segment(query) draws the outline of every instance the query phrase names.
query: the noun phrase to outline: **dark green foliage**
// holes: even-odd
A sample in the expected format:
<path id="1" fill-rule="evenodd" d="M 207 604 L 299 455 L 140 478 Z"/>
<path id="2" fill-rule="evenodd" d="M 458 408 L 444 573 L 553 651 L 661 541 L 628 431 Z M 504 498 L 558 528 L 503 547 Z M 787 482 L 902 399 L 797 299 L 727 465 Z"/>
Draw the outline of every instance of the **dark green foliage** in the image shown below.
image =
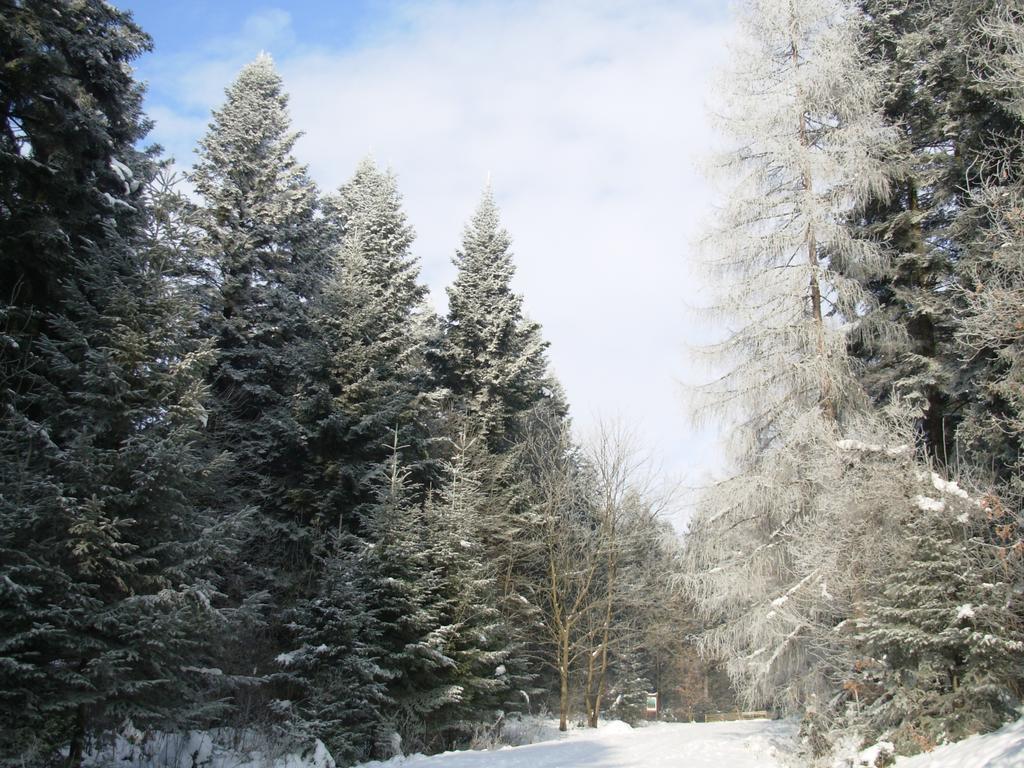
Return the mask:
<path id="1" fill-rule="evenodd" d="M 0 7 L 0 44 L 4 65 L 0 78 L 0 109 L 3 113 L 0 140 L 0 281 L 4 301 L 19 307 L 43 308 L 57 304 L 67 288 L 60 282 L 89 241 L 99 248 L 110 235 L 108 228 L 131 218 L 127 200 L 138 188 L 138 182 L 123 177 L 119 164 L 133 165 L 131 148 L 149 129 L 140 111 L 142 92 L 125 65 L 150 48 L 150 39 L 123 14 L 105 3 L 90 1 L 68 6 L 62 3 L 6 1 Z M 7 318 L 20 332 L 33 333 L 46 318 L 28 313 L 20 318 Z"/>
<path id="2" fill-rule="evenodd" d="M 406 222 L 393 177 L 364 160 L 351 181 L 325 203 L 328 263 L 322 290 L 309 305 L 312 326 L 293 410 L 307 455 L 289 495 L 289 505 L 308 523 L 313 546 L 311 558 L 303 564 L 306 580 L 334 590 L 299 596 L 292 605 L 288 629 L 296 641 L 320 636 L 324 650 L 313 667 L 291 666 L 303 686 L 299 705 L 305 729 L 325 740 L 339 760 L 365 757 L 391 742 L 385 732 L 397 729 L 395 714 L 423 681 L 414 677 L 421 660 L 406 653 L 405 645 L 424 642 L 432 626 L 427 607 L 430 576 L 423 561 L 419 512 L 432 471 L 430 433 L 436 396 L 423 356 L 432 339 L 433 316 L 424 303 L 426 289 L 418 281 L 418 265 L 409 252 L 413 234 Z M 328 673 L 325 660 L 344 658 L 352 674 Z M 340 637 L 325 635 L 326 623 L 348 622 Z M 324 715 L 324 680 L 330 680 L 331 716 Z M 408 633 L 392 633 L 393 622 L 409 620 Z M 348 599 L 340 604 L 342 571 L 347 574 Z M 412 457 L 408 465 L 397 466 L 398 452 Z M 417 715 L 398 714 L 403 726 Z M 399 535 L 403 544 L 392 546 L 391 537 Z M 333 541 L 347 541 L 340 550 Z"/>
<path id="3" fill-rule="evenodd" d="M 319 286 L 322 273 L 315 187 L 290 152 L 297 136 L 289 131 L 286 94 L 270 59 L 264 55 L 245 67 L 226 93 L 225 105 L 214 113 L 209 132 L 200 143 L 199 160 L 190 178 L 203 201 L 194 215 L 200 234 L 196 246 L 203 269 L 198 276 L 203 308 L 199 332 L 213 344 L 213 362 L 208 376 L 210 413 L 205 447 L 210 465 L 209 502 L 223 521 L 232 521 L 236 545 L 218 565 L 230 603 L 239 607 L 239 644 L 223 644 L 225 670 L 272 683 L 265 691 L 251 685 L 237 691 L 239 708 L 261 715 L 264 697 L 290 699 L 291 674 L 273 664 L 273 659 L 287 644 L 283 610 L 314 591 L 309 567 L 316 543 L 311 510 L 301 504 L 301 484 L 309 454 L 293 407 L 300 374 L 306 364 L 311 327 L 307 305 Z"/>
<path id="4" fill-rule="evenodd" d="M 992 534 L 1005 525 L 1015 528 L 993 497 L 983 508 L 958 507 L 963 511 L 955 520 L 951 509 L 917 511 L 904 522 L 905 540 L 895 547 L 898 558 L 883 584 L 873 585 L 872 595 L 865 600 L 862 617 L 858 618 L 856 640 L 863 645 L 866 658 L 859 663 L 860 701 L 856 718 L 874 730 L 871 734 L 894 741 L 901 754 L 930 748 L 942 739 L 959 739 L 971 734 L 991 730 L 1014 717 L 1018 698 L 1011 693 L 1024 668 L 1024 606 L 1021 599 L 1020 553 L 1005 545 L 1017 541 L 1016 533 L 1005 537 Z"/>
<path id="5" fill-rule="evenodd" d="M 380 641 L 388 630 L 374 619 L 367 595 L 362 562 L 364 545 L 351 535 L 339 535 L 333 545 L 316 560 L 319 591 L 286 612 L 292 618 L 288 625 L 296 647 L 278 657 L 278 663 L 299 680 L 299 694 L 287 723 L 291 740 L 307 744 L 317 737 L 323 741 L 339 765 L 368 760 L 372 755 L 381 720 L 388 702 L 384 684 L 387 675 L 379 665 Z"/>
<path id="6" fill-rule="evenodd" d="M 393 177 L 364 160 L 353 178 L 325 205 L 331 233 L 329 271 L 311 311 L 315 326 L 303 375 L 297 411 L 311 459 L 305 467 L 305 486 L 293 494 L 293 503 L 313 519 L 318 530 L 358 530 L 366 513 L 362 506 L 376 502 L 371 480 L 388 459 L 394 430 L 414 470 L 413 484 L 425 486 L 431 477 L 429 433 L 436 397 L 424 356 L 433 339 L 434 316 L 425 305 L 426 288 L 418 282 L 418 265 L 409 252 L 413 234 L 406 221 Z"/>
<path id="7" fill-rule="evenodd" d="M 201 402 L 205 355 L 180 329 L 191 309 L 171 286 L 142 233 L 148 219 L 140 189 L 154 169 L 132 146 L 148 129 L 139 111 L 141 92 L 126 65 L 150 44 L 125 15 L 103 2 L 5 3 L 0 11 L 3 129 L 0 157 L 0 408 L 0 720 L 0 761 L 46 763 L 60 746 L 70 746 L 70 763 L 77 763 L 87 735 L 130 717 L 141 724 L 188 722 L 205 683 L 202 674 L 185 668 L 203 655 L 195 633 L 208 619 L 210 587 L 197 579 L 205 551 L 196 544 L 201 516 L 193 501 L 200 465 L 195 436 L 206 415 Z"/>
<path id="8" fill-rule="evenodd" d="M 886 402 L 894 392 L 919 411 L 922 448 L 937 462 L 953 465 L 956 460 L 955 433 L 971 398 L 974 364 L 965 367 L 955 338 L 962 304 L 950 286 L 972 247 L 963 216 L 974 204 L 974 196 L 1003 166 L 1000 156 L 1015 146 L 1020 125 L 979 78 L 984 64 L 994 53 L 987 49 L 981 25 L 1002 4 L 991 0 L 959 0 L 948 5 L 865 0 L 861 3 L 873 22 L 867 26 L 870 51 L 891 85 L 885 106 L 888 119 L 904 131 L 902 153 L 890 162 L 895 194 L 888 200 L 875 200 L 857 224 L 882 244 L 891 265 L 885 273 L 861 278 L 878 301 L 878 309 L 862 321 L 864 341 L 853 351 L 864 362 L 863 383 L 877 402 Z"/>
<path id="9" fill-rule="evenodd" d="M 446 654 L 439 595 L 442 576 L 433 565 L 424 539 L 427 535 L 422 508 L 414 502 L 415 489 L 409 486 L 409 470 L 402 466 L 398 443 L 393 442 L 391 458 L 374 479 L 376 501 L 367 511 L 367 540 L 360 557 L 360 590 L 364 595 L 370 618 L 380 633 L 373 651 L 387 684 L 387 694 L 376 739 L 376 750 L 382 756 L 388 756 L 396 747 L 408 752 L 426 749 L 430 739 L 425 721 L 455 693 L 445 678 L 455 662 Z"/>

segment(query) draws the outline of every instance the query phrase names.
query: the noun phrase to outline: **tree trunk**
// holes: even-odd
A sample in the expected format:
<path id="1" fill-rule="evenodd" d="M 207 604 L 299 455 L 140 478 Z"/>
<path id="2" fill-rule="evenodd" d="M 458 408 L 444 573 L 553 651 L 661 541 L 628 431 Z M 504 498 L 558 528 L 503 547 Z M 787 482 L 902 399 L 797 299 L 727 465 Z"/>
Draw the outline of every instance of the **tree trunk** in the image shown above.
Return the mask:
<path id="1" fill-rule="evenodd" d="M 809 223 L 805 238 L 808 257 L 811 312 L 817 331 L 817 354 L 823 359 L 826 354 L 821 288 L 818 273 L 819 263 L 817 249 L 816 234 Z M 824 414 L 834 422 L 837 418 L 837 411 L 830 383 L 827 378 L 823 378 L 819 398 L 820 406 Z M 802 111 L 799 120 L 799 137 L 801 145 L 806 148 L 811 144 L 807 134 L 807 115 Z M 803 188 L 810 193 L 813 189 L 813 180 L 809 170 L 805 165 L 801 170 Z M 794 32 L 791 50 L 791 60 L 795 71 L 799 66 L 799 53 Z M 803 95 L 798 92 L 798 97 Z"/>
<path id="2" fill-rule="evenodd" d="M 596 728 L 597 722 L 597 718 L 596 711 L 599 705 L 599 696 L 596 690 L 595 667 L 595 652 L 588 654 L 587 671 L 584 689 L 585 709 L 587 717 L 587 725 L 591 728 Z"/>
<path id="3" fill-rule="evenodd" d="M 69 745 L 69 751 L 67 763 L 67 768 L 79 768 L 83 759 L 85 734 L 87 721 L 86 716 L 86 709 L 84 704 L 80 704 L 77 708 L 76 712 L 74 728 Z"/>
<path id="4" fill-rule="evenodd" d="M 608 663 L 608 649 L 611 625 L 613 616 L 614 590 L 617 572 L 617 556 L 609 555 L 609 567 L 606 585 L 607 592 L 606 601 L 606 609 L 602 631 L 602 638 L 600 648 L 600 661 L 593 709 L 589 724 L 593 729 L 597 727 L 602 702 L 606 687 Z"/>
<path id="5" fill-rule="evenodd" d="M 567 724 L 569 701 L 569 651 L 568 632 L 563 630 L 560 646 L 559 672 L 560 676 L 560 715 L 559 730 L 563 732 L 567 730 Z"/>

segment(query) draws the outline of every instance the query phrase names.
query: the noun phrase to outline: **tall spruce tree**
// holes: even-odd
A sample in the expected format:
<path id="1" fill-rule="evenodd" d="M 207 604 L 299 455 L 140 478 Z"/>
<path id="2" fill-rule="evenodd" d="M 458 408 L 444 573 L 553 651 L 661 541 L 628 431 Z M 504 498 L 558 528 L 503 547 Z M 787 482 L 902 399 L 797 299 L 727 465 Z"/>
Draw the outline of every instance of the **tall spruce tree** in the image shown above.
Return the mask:
<path id="1" fill-rule="evenodd" d="M 313 331 L 297 397 L 296 414 L 310 456 L 289 503 L 312 521 L 313 550 L 306 566 L 309 583 L 320 587 L 297 599 L 286 615 L 294 648 L 280 657 L 285 668 L 301 679 L 297 724 L 308 734 L 324 739 L 338 760 L 366 759 L 374 752 L 384 720 L 385 682 L 401 675 L 388 665 L 398 651 L 387 644 L 388 629 L 376 615 L 382 604 L 364 594 L 379 595 L 379 586 L 367 584 L 359 569 L 385 567 L 418 574 L 419 552 L 388 548 L 379 538 L 413 512 L 396 513 L 394 506 L 420 504 L 431 470 L 428 428 L 433 417 L 435 387 L 425 361 L 425 350 L 436 338 L 434 317 L 425 304 L 426 288 L 418 282 L 418 266 L 409 249 L 414 235 L 405 218 L 393 175 L 379 170 L 368 160 L 361 163 L 352 179 L 325 203 L 327 232 L 324 243 L 331 251 L 322 291 L 310 304 Z M 376 565 L 373 547 L 385 546 L 390 562 Z M 394 446 L 400 444 L 411 460 L 397 468 Z M 392 478 L 396 484 L 382 500 L 382 478 Z M 386 618 L 393 622 L 401 611 L 396 610 Z M 410 477 L 392 477 L 399 469 Z"/>
<path id="2" fill-rule="evenodd" d="M 547 378 L 545 352 L 547 345 L 540 336 L 540 326 L 524 318 L 522 297 L 514 292 L 511 283 L 515 270 L 510 249 L 511 239 L 500 223 L 498 210 L 489 186 L 484 192 L 476 212 L 464 232 L 462 245 L 453 260 L 459 272 L 448 291 L 449 305 L 441 363 L 442 376 L 460 407 L 478 422 L 492 451 L 501 453 L 516 441 L 518 417 L 543 400 L 557 397 L 555 384 Z"/>
<path id="3" fill-rule="evenodd" d="M 417 468 L 413 483 L 424 486 L 430 477 L 430 452 L 427 431 L 435 407 L 435 386 L 426 359 L 427 350 L 436 344 L 436 322 L 425 301 L 427 288 L 419 282 L 419 265 L 409 251 L 414 235 L 406 220 L 393 175 L 377 169 L 370 160 L 364 160 L 351 180 L 324 204 L 333 249 L 322 291 L 311 308 L 316 330 L 302 384 L 299 412 L 312 458 L 303 495 L 297 498 L 303 507 L 315 511 L 318 526 L 331 531 L 341 526 L 353 532 L 360 528 L 361 505 L 376 503 L 371 481 L 389 459 L 390 436 L 396 429 L 410 463 Z"/>
<path id="4" fill-rule="evenodd" d="M 469 745 L 474 737 L 499 726 L 510 699 L 509 686 L 521 664 L 513 663 L 512 655 L 521 650 L 513 638 L 513 632 L 500 611 L 501 595 L 497 580 L 500 561 L 490 556 L 487 548 L 493 528 L 494 504 L 502 497 L 489 494 L 486 475 L 494 462 L 481 439 L 464 431 L 449 439 L 450 455 L 444 463 L 444 483 L 424 509 L 425 536 L 429 560 L 439 575 L 437 598 L 439 621 L 438 635 L 443 638 L 442 652 L 454 663 L 443 671 L 452 695 L 428 718 L 428 729 L 433 749 L 449 749 Z"/>
<path id="5" fill-rule="evenodd" d="M 214 486 L 211 503 L 224 518 L 237 520 L 237 546 L 231 562 L 222 563 L 228 593 L 247 610 L 235 643 L 224 643 L 225 670 L 255 675 L 253 682 L 276 673 L 276 685 L 265 695 L 291 700 L 290 675 L 271 661 L 287 644 L 283 609 L 311 591 L 309 562 L 314 540 L 313 511 L 301 503 L 302 480 L 309 458 L 294 406 L 299 374 L 306 362 L 311 331 L 308 307 L 322 280 L 322 264 L 316 190 L 291 151 L 298 135 L 290 131 L 286 94 L 270 57 L 263 53 L 240 72 L 200 143 L 198 161 L 190 177 L 202 201 L 196 216 L 203 235 L 199 245 L 205 266 L 203 332 L 213 343 L 214 359 L 208 380 L 211 393 L 207 434 Z"/>
<path id="6" fill-rule="evenodd" d="M 192 501 L 201 472 L 195 437 L 203 419 L 203 355 L 182 333 L 189 313 L 143 234 L 148 219 L 141 188 L 154 168 L 134 147 L 149 128 L 140 111 L 142 91 L 131 75 L 130 62 L 149 47 L 149 40 L 126 14 L 99 0 L 73 3 L 6 3 L 0 11 L 2 133 L 0 137 L 0 409 L 0 658 L 0 764 L 45 764 L 57 759 L 76 767 L 88 736 L 130 718 L 140 725 L 188 723 L 186 707 L 201 685 L 189 673 L 189 662 L 200 655 L 193 629 L 201 624 L 209 591 L 196 577 L 194 550 L 202 519 Z"/>
<path id="7" fill-rule="evenodd" d="M 393 434 L 390 458 L 372 480 L 376 501 L 366 511 L 367 530 L 360 560 L 360 586 L 368 607 L 370 619 L 380 632 L 372 651 L 386 683 L 386 697 L 374 740 L 374 754 L 384 757 L 428 749 L 430 745 L 429 719 L 458 692 L 446 675 L 455 663 L 445 652 L 445 637 L 442 631 L 440 591 L 441 576 L 430 557 L 422 506 L 418 499 L 423 493 L 410 483 L 411 470 L 403 464 L 396 430 Z"/>
<path id="8" fill-rule="evenodd" d="M 536 636 L 537 604 L 526 597 L 545 582 L 544 571 L 535 572 L 537 546 L 542 546 L 535 517 L 529 512 L 533 504 L 529 462 L 521 444 L 535 423 L 567 419 L 567 407 L 558 382 L 547 372 L 546 343 L 541 337 L 540 326 L 524 317 L 522 297 L 514 292 L 511 283 L 515 272 L 509 234 L 502 226 L 492 191 L 488 185 L 466 229 L 454 259 L 458 272 L 448 291 L 449 311 L 444 324 L 444 339 L 437 359 L 440 378 L 451 394 L 455 412 L 449 420 L 448 438 L 458 441 L 463 434 L 478 435 L 491 458 L 485 460 L 486 525 L 481 538 L 486 560 L 494 566 L 497 588 L 497 606 L 503 615 L 503 633 L 510 648 L 519 649 L 504 663 L 509 685 L 522 692 L 537 691 Z"/>

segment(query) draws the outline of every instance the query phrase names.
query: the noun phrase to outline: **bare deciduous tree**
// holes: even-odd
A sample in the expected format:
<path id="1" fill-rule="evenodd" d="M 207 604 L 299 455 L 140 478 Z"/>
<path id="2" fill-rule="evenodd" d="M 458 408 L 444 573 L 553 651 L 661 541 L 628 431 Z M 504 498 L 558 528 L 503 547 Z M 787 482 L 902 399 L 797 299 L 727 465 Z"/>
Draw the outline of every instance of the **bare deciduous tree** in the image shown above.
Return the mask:
<path id="1" fill-rule="evenodd" d="M 556 415 L 543 414 L 534 419 L 523 446 L 523 462 L 528 467 L 533 490 L 531 516 L 535 527 L 531 557 L 534 581 L 523 586 L 538 608 L 549 659 L 558 674 L 560 730 L 566 730 L 569 713 L 571 674 L 576 661 L 586 646 L 581 642 L 587 614 L 593 607 L 593 587 L 599 560 L 588 489 L 578 453 L 573 443 L 568 424 Z"/>
<path id="2" fill-rule="evenodd" d="M 588 726 L 596 728 L 607 689 L 610 654 L 614 649 L 625 650 L 624 645 L 640 636 L 643 627 L 636 627 L 634 622 L 647 614 L 639 609 L 650 597 L 629 571 L 637 566 L 636 558 L 641 557 L 661 532 L 656 520 L 672 496 L 657 485 L 657 475 L 649 458 L 639 448 L 635 434 L 621 423 L 600 422 L 585 451 L 593 485 L 594 520 L 600 577 L 595 587 L 594 609 L 588 617 L 590 651 L 586 656 L 584 699 Z"/>

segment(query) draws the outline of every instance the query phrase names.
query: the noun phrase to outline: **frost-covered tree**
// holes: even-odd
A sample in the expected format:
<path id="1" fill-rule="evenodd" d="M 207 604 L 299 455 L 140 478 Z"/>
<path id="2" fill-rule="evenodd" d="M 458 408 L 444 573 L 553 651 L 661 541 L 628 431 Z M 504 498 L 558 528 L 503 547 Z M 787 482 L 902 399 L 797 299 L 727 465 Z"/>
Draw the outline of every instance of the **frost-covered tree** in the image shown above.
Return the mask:
<path id="1" fill-rule="evenodd" d="M 520 452 L 521 471 L 530 490 L 522 518 L 530 533 L 522 543 L 521 562 L 517 568 L 517 592 L 532 610 L 534 642 L 542 659 L 554 674 L 553 684 L 558 686 L 559 728 L 564 731 L 568 726 L 578 664 L 591 650 L 591 615 L 600 602 L 597 586 L 601 559 L 593 512 L 592 488 L 585 473 L 578 448 L 573 442 L 569 424 L 555 411 L 542 407 L 531 415 Z"/>
<path id="2" fill-rule="evenodd" d="M 155 243 L 146 237 L 150 214 L 142 190 L 155 168 L 135 147 L 149 127 L 140 112 L 142 89 L 132 78 L 131 63 L 150 42 L 125 14 L 101 1 L 72 3 L 10 3 L 0 13 L 0 126 L 0 498 L 0 764 L 80 764 L 87 737 L 130 718 L 142 726 L 189 723 L 202 684 L 190 662 L 201 657 L 209 588 L 197 577 L 198 539 L 206 514 L 193 503 L 202 468 L 195 441 L 203 420 L 203 353 L 185 334 L 191 309 L 169 281 Z"/>
<path id="3" fill-rule="evenodd" d="M 386 687 L 386 698 L 374 740 L 375 754 L 385 757 L 398 753 L 425 750 L 429 744 L 428 719 L 457 695 L 459 689 L 446 678 L 456 664 L 445 652 L 447 637 L 442 628 L 441 575 L 431 560 L 423 508 L 415 499 L 421 492 L 409 483 L 410 471 L 402 462 L 396 431 L 392 436 L 391 457 L 374 479 L 376 501 L 366 513 L 366 538 L 360 558 L 359 579 L 360 592 L 364 595 L 370 618 L 379 631 L 370 652 L 378 662 Z"/>
<path id="4" fill-rule="evenodd" d="M 853 624 L 859 657 L 845 688 L 853 693 L 853 721 L 873 738 L 893 740 L 901 754 L 928 750 L 942 739 L 957 739 L 994 728 L 1015 717 L 1019 696 L 1017 685 L 1024 671 L 1024 624 L 1020 574 L 1024 555 L 1018 520 L 992 495 L 979 501 L 937 475 L 921 473 L 916 494 L 908 500 L 894 528 L 888 554 L 891 565 L 880 578 L 868 581 Z"/>
<path id="5" fill-rule="evenodd" d="M 1021 477 L 1024 465 L 1024 333 L 1019 310 L 1024 294 L 1024 178 L 1019 168 L 1024 151 L 1024 25 L 1021 3 L 1008 3 L 986 19 L 979 32 L 988 53 L 977 86 L 1004 112 L 1002 135 L 987 134 L 987 163 L 992 171 L 971 188 L 970 205 L 959 215 L 954 232 L 963 242 L 963 252 L 956 266 L 957 290 L 953 292 L 962 303 L 957 330 L 958 349 L 970 393 L 961 427 L 956 433 L 958 454 L 981 480 L 1002 483 L 1002 489 L 1017 506 L 1024 497 Z"/>
<path id="6" fill-rule="evenodd" d="M 334 531 L 340 524 L 352 531 L 359 527 L 360 506 L 375 499 L 368 480 L 389 460 L 390 435 L 397 429 L 399 442 L 417 471 L 413 481 L 423 486 L 430 476 L 428 431 L 436 406 L 435 389 L 425 355 L 437 340 L 436 320 L 425 304 L 426 287 L 419 282 L 419 265 L 410 252 L 414 232 L 407 222 L 392 173 L 379 171 L 369 159 L 361 163 L 352 179 L 325 203 L 333 248 L 322 292 L 311 307 L 316 330 L 303 378 L 298 413 L 313 460 L 305 469 L 308 479 L 305 488 L 295 498 L 295 504 L 313 512 L 318 529 Z"/>
<path id="7" fill-rule="evenodd" d="M 607 426 L 588 448 L 580 448 L 573 440 L 568 422 L 555 410 L 542 407 L 532 414 L 517 456 L 528 503 L 518 516 L 528 534 L 513 541 L 519 550 L 513 593 L 525 609 L 519 617 L 528 620 L 527 646 L 546 665 L 539 676 L 559 710 L 560 727 L 564 730 L 578 705 L 591 728 L 596 726 L 603 708 L 612 708 L 620 695 L 637 696 L 636 679 L 625 678 L 643 668 L 656 673 L 658 650 L 644 648 L 646 638 L 679 629 L 679 614 L 670 595 L 671 574 L 660 567 L 673 560 L 676 551 L 665 543 L 676 539 L 657 518 L 667 500 L 624 430 Z"/>
<path id="8" fill-rule="evenodd" d="M 558 383 L 547 371 L 546 348 L 538 326 L 523 315 L 523 298 L 514 292 L 511 282 L 514 274 L 510 236 L 501 226 L 492 191 L 488 187 L 463 235 L 462 245 L 454 259 L 458 274 L 448 290 L 449 306 L 441 347 L 433 357 L 440 381 L 449 391 L 455 411 L 450 421 L 449 437 L 456 437 L 463 431 L 480 436 L 492 458 L 487 472 L 488 522 L 483 544 L 498 579 L 498 605 L 507 626 L 518 628 L 518 644 L 534 643 L 537 603 L 526 595 L 536 586 L 538 574 L 531 571 L 538 530 L 529 510 L 532 504 L 528 460 L 522 446 L 539 410 L 564 419 L 567 408 Z M 528 656 L 517 655 L 506 665 L 511 681 L 526 699 L 530 694 L 536 665 L 523 663 Z"/>
<path id="9" fill-rule="evenodd" d="M 439 575 L 437 602 L 439 617 L 438 635 L 443 637 L 443 653 L 454 663 L 444 671 L 452 695 L 427 721 L 433 748 L 446 749 L 468 745 L 474 739 L 499 726 L 511 695 L 509 689 L 515 673 L 512 655 L 520 651 L 500 609 L 500 594 L 497 581 L 499 563 L 490 557 L 486 544 L 493 515 L 494 498 L 488 494 L 487 473 L 492 461 L 481 438 L 462 432 L 449 440 L 449 455 L 443 464 L 443 486 L 429 499 L 424 512 L 424 534 L 431 564 Z"/>
<path id="10" fill-rule="evenodd" d="M 900 147 L 888 169 L 894 193 L 872 200 L 854 222 L 882 247 L 892 268 L 863 282 L 877 302 L 878 321 L 892 324 L 902 332 L 855 342 L 853 352 L 864 364 L 861 378 L 873 399 L 884 404 L 894 393 L 919 414 L 919 445 L 932 459 L 957 469 L 956 430 L 971 396 L 976 365 L 964 361 L 955 340 L 962 296 L 949 288 L 978 235 L 965 231 L 984 217 L 962 216 L 974 206 L 973 197 L 1000 173 L 999 157 L 1016 144 L 1020 120 L 1003 108 L 999 96 L 978 77 L 998 58 L 999 47 L 983 30 L 989 16 L 1009 6 L 999 0 L 955 0 L 943 4 L 902 2 L 898 0 L 864 0 L 861 4 L 871 20 L 867 34 L 868 56 L 883 69 L 887 86 L 884 101 L 885 116 L 901 133 Z"/>
<path id="11" fill-rule="evenodd" d="M 539 325 L 524 317 L 521 298 L 510 285 L 514 274 L 510 237 L 502 227 L 492 192 L 488 186 L 463 236 L 463 242 L 454 259 L 458 272 L 448 291 L 449 310 L 445 326 L 445 342 L 440 355 L 441 376 L 461 408 L 477 419 L 490 447 L 497 452 L 507 450 L 516 439 L 516 422 L 519 416 L 543 400 L 560 400 L 556 385 L 547 377 L 546 344 L 541 338 Z"/>
<path id="12" fill-rule="evenodd" d="M 637 666 L 637 637 L 656 625 L 649 601 L 664 599 L 665 591 L 656 587 L 658 580 L 669 581 L 669 574 L 659 574 L 648 581 L 645 559 L 656 560 L 661 553 L 657 543 L 663 533 L 656 519 L 668 502 L 667 495 L 656 488 L 649 460 L 638 449 L 635 437 L 621 424 L 600 424 L 584 450 L 593 492 L 593 512 L 596 540 L 598 571 L 595 587 L 595 605 L 586 618 L 589 650 L 584 659 L 583 695 L 588 727 L 597 727 L 611 679 Z M 624 690 L 623 695 L 639 692 Z"/>
<path id="13" fill-rule="evenodd" d="M 389 630 L 375 619 L 366 597 L 374 591 L 366 589 L 361 553 L 365 542 L 346 532 L 334 532 L 329 544 L 319 548 L 310 566 L 317 583 L 316 593 L 300 601 L 287 612 L 290 648 L 276 657 L 276 662 L 294 681 L 294 699 L 284 715 L 289 739 L 307 745 L 319 738 L 340 766 L 368 760 L 373 754 L 387 700 L 385 689 L 385 675 L 380 665 L 380 642 Z"/>
<path id="14" fill-rule="evenodd" d="M 971 379 L 973 392 L 957 434 L 959 455 L 981 479 L 1006 483 L 1008 491 L 1016 501 L 1024 497 L 1021 481 L 1024 462 L 1024 330 L 1021 326 L 1019 308 L 1024 297 L 1024 231 L 1021 214 L 1024 209 L 1024 187 L 991 185 L 986 193 L 977 193 L 970 215 L 986 219 L 980 237 L 972 242 L 971 254 L 958 266 L 964 309 L 957 337 L 965 363 L 974 369 Z"/>
<path id="15" fill-rule="evenodd" d="M 197 218 L 202 234 L 199 247 L 206 274 L 201 287 L 205 312 L 202 331 L 213 344 L 214 360 L 208 379 L 211 393 L 207 437 L 214 486 L 210 502 L 224 518 L 244 518 L 237 527 L 239 544 L 232 562 L 222 562 L 228 592 L 254 609 L 247 616 L 253 627 L 302 591 L 312 539 L 309 511 L 293 502 L 309 458 L 293 411 L 298 372 L 304 368 L 310 329 L 307 304 L 319 285 L 320 257 L 315 188 L 291 152 L 297 135 L 290 131 L 286 96 L 271 60 L 265 53 L 240 71 L 200 143 L 198 160 L 190 178 L 201 200 Z M 225 644 L 225 668 L 260 674 L 273 670 L 277 630 L 239 631 L 238 645 Z"/>
<path id="16" fill-rule="evenodd" d="M 893 141 L 879 111 L 880 85 L 862 50 L 864 18 L 848 3 L 830 0 L 765 0 L 746 3 L 741 18 L 742 35 L 726 85 L 723 130 L 736 144 L 717 164 L 736 181 L 703 246 L 720 287 L 717 311 L 730 326 L 729 336 L 713 350 L 725 374 L 703 391 L 706 415 L 724 414 L 732 428 L 731 445 L 735 476 L 706 490 L 689 532 L 693 589 L 713 628 L 707 637 L 708 650 L 730 659 L 730 672 L 745 701 L 797 706 L 812 692 L 827 688 L 827 676 L 809 643 L 809 628 L 835 617 L 821 573 L 799 573 L 800 529 L 823 525 L 833 481 L 840 475 L 836 445 L 856 432 L 861 393 L 845 350 L 849 336 L 880 333 L 860 321 L 870 299 L 851 276 L 877 271 L 882 265 L 877 247 L 852 233 L 845 220 L 870 198 L 886 195 L 885 156 Z M 781 618 L 777 606 L 803 595 L 802 608 Z"/>
<path id="17" fill-rule="evenodd" d="M 434 318 L 424 304 L 426 289 L 418 281 L 418 264 L 409 252 L 414 233 L 405 218 L 393 175 L 379 170 L 368 160 L 361 163 L 353 178 L 325 202 L 326 246 L 331 249 L 321 292 L 310 304 L 312 332 L 296 400 L 295 414 L 309 456 L 288 496 L 289 505 L 310 524 L 312 556 L 304 566 L 308 582 L 322 588 L 297 596 L 289 613 L 288 630 L 299 645 L 297 658 L 316 663 L 287 665 L 301 680 L 302 729 L 340 751 L 344 759 L 366 758 L 373 750 L 383 716 L 385 678 L 393 681 L 405 671 L 388 670 L 387 652 L 381 648 L 389 629 L 379 616 L 380 602 L 363 600 L 362 588 L 375 595 L 380 587 L 364 584 L 359 569 L 391 568 L 408 570 L 410 583 L 421 575 L 422 555 L 411 550 L 416 525 L 411 508 L 422 501 L 424 481 L 431 475 L 429 435 L 435 391 L 424 355 L 436 335 Z M 388 548 L 389 563 L 376 563 L 376 549 L 364 559 L 357 554 L 364 545 L 376 548 L 390 525 L 403 524 L 410 552 Z M 395 512 L 396 500 L 382 501 L 382 478 L 392 478 L 387 493 L 401 494 L 402 516 Z M 411 459 L 400 467 L 394 464 L 397 444 Z M 350 673 L 336 674 L 339 660 L 352 668 Z M 334 634 L 330 628 L 347 622 L 348 630 Z M 322 647 L 323 651 L 310 655 L 300 649 Z M 394 621 L 401 610 L 395 609 L 386 620 Z"/>

